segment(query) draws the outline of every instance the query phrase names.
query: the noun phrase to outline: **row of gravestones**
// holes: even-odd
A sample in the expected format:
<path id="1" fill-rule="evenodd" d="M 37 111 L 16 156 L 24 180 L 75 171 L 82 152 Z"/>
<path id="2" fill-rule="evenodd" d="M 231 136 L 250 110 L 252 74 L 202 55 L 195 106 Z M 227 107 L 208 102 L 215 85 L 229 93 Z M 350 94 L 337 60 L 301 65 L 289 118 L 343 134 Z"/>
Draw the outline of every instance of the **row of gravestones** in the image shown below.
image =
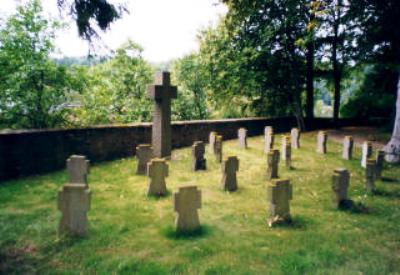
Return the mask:
<path id="1" fill-rule="evenodd" d="M 300 149 L 300 131 L 296 128 L 292 128 L 290 136 L 282 136 L 282 155 L 277 149 L 273 149 L 274 145 L 274 136 L 272 127 L 266 126 L 264 134 L 264 150 L 267 154 L 267 180 L 271 180 L 267 190 L 267 196 L 269 203 L 269 215 L 268 224 L 271 226 L 278 223 L 286 223 L 291 221 L 289 203 L 292 198 L 292 186 L 289 179 L 278 179 L 278 165 L 281 157 L 284 161 L 287 168 L 291 168 L 291 148 Z M 58 207 L 62 214 L 59 230 L 61 234 L 76 235 L 81 236 L 86 234 L 87 228 L 87 213 L 90 208 L 90 199 L 91 195 L 87 182 L 87 175 L 89 171 L 89 161 L 83 156 L 72 155 L 67 161 L 67 169 L 70 181 L 64 185 L 58 196 Z M 168 175 L 168 165 L 164 158 L 153 158 L 151 145 L 143 144 L 136 147 L 136 154 L 138 161 L 136 173 L 140 175 L 148 174 L 149 184 L 147 194 L 151 196 L 165 196 L 167 192 L 165 179 Z M 181 232 L 193 231 L 201 227 L 197 210 L 201 207 L 201 191 L 195 186 L 185 186 L 173 195 L 174 209 L 177 213 L 176 224 L 176 231 Z M 221 163 L 222 173 L 222 189 L 231 192 L 238 189 L 236 175 L 239 168 L 239 159 L 235 156 L 229 156 L 222 162 L 222 152 L 223 138 L 215 132 L 211 132 L 209 138 L 210 152 L 216 156 L 217 162 Z M 369 158 L 372 154 L 372 146 L 370 142 L 366 142 L 363 146 L 362 164 L 366 158 L 365 167 L 366 188 L 368 192 L 373 192 L 375 188 L 374 180 L 382 175 L 383 155 L 379 150 L 376 160 Z M 334 203 L 338 207 L 349 202 L 347 194 L 350 178 L 349 172 L 343 168 L 334 169 L 332 188 L 334 195 Z M 192 147 L 192 167 L 193 171 L 206 170 L 205 147 L 203 141 L 195 141 Z M 327 153 L 327 133 L 321 130 L 317 136 L 317 152 L 323 154 Z M 352 159 L 353 143 L 352 138 L 347 136 L 343 142 L 343 158 Z M 247 130 L 241 127 L 238 131 L 239 148 L 247 149 Z"/>

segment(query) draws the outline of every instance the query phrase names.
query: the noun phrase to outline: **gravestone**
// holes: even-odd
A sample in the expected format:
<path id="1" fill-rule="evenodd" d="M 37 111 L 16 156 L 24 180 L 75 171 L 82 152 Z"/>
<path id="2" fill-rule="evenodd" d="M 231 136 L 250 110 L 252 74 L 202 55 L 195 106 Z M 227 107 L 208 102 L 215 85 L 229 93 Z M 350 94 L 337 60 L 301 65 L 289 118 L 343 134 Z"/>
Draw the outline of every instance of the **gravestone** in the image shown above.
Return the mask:
<path id="1" fill-rule="evenodd" d="M 209 138 L 209 149 L 210 153 L 214 154 L 215 148 L 215 144 L 217 133 L 217 132 L 212 131 L 211 133 L 210 131 Z"/>
<path id="2" fill-rule="evenodd" d="M 180 187 L 178 192 L 175 192 L 173 197 L 174 201 L 174 209 L 177 213 L 176 220 L 176 232 L 190 232 L 195 231 L 200 228 L 200 224 L 198 212 L 198 209 L 201 208 L 201 191 L 195 186 L 189 186 L 185 187 Z"/>
<path id="3" fill-rule="evenodd" d="M 269 212 L 268 225 L 271 227 L 276 224 L 289 223 L 291 222 L 290 207 L 290 201 L 292 198 L 292 186 L 289 180 L 276 179 L 271 181 L 267 188 L 267 199 L 269 203 Z"/>
<path id="4" fill-rule="evenodd" d="M 383 165 L 384 163 L 385 151 L 381 150 L 378 150 L 376 154 L 376 160 L 375 175 L 376 179 L 381 179 L 382 177 Z"/>
<path id="5" fill-rule="evenodd" d="M 153 152 L 150 144 L 141 144 L 136 147 L 137 167 L 136 174 L 141 175 L 146 175 L 147 169 L 147 163 L 151 160 Z"/>
<path id="6" fill-rule="evenodd" d="M 269 180 L 271 179 L 278 178 L 279 157 L 280 153 L 279 150 L 275 149 L 274 149 L 267 153 L 267 174 L 266 178 Z"/>
<path id="7" fill-rule="evenodd" d="M 217 135 L 215 141 L 214 153 L 216 157 L 217 162 L 221 163 L 222 162 L 223 146 L 223 139 L 221 135 Z"/>
<path id="8" fill-rule="evenodd" d="M 67 171 L 69 178 L 69 182 L 72 183 L 78 183 L 83 184 L 87 186 L 87 175 L 89 172 L 89 160 L 87 160 L 85 156 L 79 155 L 71 155 L 67 160 Z"/>
<path id="9" fill-rule="evenodd" d="M 286 161 L 285 162 L 285 166 L 288 168 L 291 168 L 291 144 L 289 136 L 282 135 L 281 150 L 281 154 L 282 160 Z"/>
<path id="10" fill-rule="evenodd" d="M 366 168 L 368 157 L 369 159 L 372 155 L 372 143 L 369 141 L 365 141 L 362 146 L 362 153 L 361 166 L 364 168 Z"/>
<path id="11" fill-rule="evenodd" d="M 300 147 L 300 130 L 297 128 L 292 128 L 291 131 L 291 142 L 292 148 L 297 149 L 301 148 Z"/>
<path id="12" fill-rule="evenodd" d="M 266 126 L 264 129 L 264 152 L 267 153 L 271 150 L 273 149 L 274 142 L 274 138 L 273 129 L 271 126 Z"/>
<path id="13" fill-rule="evenodd" d="M 350 180 L 350 175 L 347 169 L 343 168 L 338 168 L 334 170 L 334 172 L 332 178 L 333 201 L 334 207 L 339 208 L 347 202 L 348 200 L 347 194 Z"/>
<path id="14" fill-rule="evenodd" d="M 352 159 L 353 149 L 354 144 L 353 137 L 351 136 L 345 136 L 343 140 L 343 150 L 342 155 L 343 159 L 347 160 L 351 160 Z"/>
<path id="15" fill-rule="evenodd" d="M 375 186 L 376 168 L 376 163 L 375 159 L 367 159 L 365 174 L 366 185 L 366 189 L 367 193 L 372 193 L 374 190 L 375 192 Z"/>
<path id="16" fill-rule="evenodd" d="M 238 131 L 238 138 L 239 144 L 239 148 L 243 149 L 247 149 L 247 129 L 244 128 L 240 128 Z"/>
<path id="17" fill-rule="evenodd" d="M 222 188 L 223 190 L 232 192 L 237 190 L 237 181 L 236 174 L 239 168 L 239 161 L 237 157 L 235 156 L 229 156 L 222 164 L 222 175 L 223 173 L 222 182 Z"/>
<path id="18" fill-rule="evenodd" d="M 193 171 L 204 170 L 206 170 L 206 159 L 204 158 L 205 150 L 205 146 L 203 142 L 201 141 L 195 141 L 192 147 L 192 167 Z"/>
<path id="19" fill-rule="evenodd" d="M 147 165 L 147 174 L 150 179 L 149 180 L 149 184 L 147 194 L 149 196 L 163 196 L 167 195 L 167 191 L 165 179 L 168 175 L 169 173 L 168 168 L 168 164 L 167 164 L 165 159 L 155 158 L 153 158 Z"/>
<path id="20" fill-rule="evenodd" d="M 170 76 L 169 72 L 164 72 L 157 74 L 155 84 L 156 85 L 151 85 L 148 90 L 148 94 L 150 98 L 155 100 L 153 116 L 152 137 L 153 156 L 158 158 L 169 157 L 171 156 L 171 99 L 177 98 L 177 88 L 170 85 Z"/>
<path id="21" fill-rule="evenodd" d="M 328 153 L 327 152 L 327 133 L 324 131 L 319 131 L 317 137 L 317 153 L 324 154 Z"/>

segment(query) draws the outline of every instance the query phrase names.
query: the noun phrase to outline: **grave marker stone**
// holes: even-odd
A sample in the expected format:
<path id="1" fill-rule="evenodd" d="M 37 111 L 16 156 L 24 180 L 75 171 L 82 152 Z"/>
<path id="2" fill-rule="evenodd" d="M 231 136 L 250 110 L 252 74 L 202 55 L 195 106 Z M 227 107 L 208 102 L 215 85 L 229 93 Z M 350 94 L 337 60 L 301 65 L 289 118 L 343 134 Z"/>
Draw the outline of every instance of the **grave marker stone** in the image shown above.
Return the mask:
<path id="1" fill-rule="evenodd" d="M 169 173 L 168 164 L 167 164 L 165 159 L 155 158 L 153 158 L 147 165 L 147 174 L 150 179 L 149 180 L 149 184 L 147 194 L 149 196 L 163 196 L 167 195 L 167 191 L 165 179 L 168 175 Z"/>
<path id="2" fill-rule="evenodd" d="M 365 141 L 362 146 L 362 153 L 361 166 L 364 168 L 366 168 L 368 157 L 369 159 L 372 155 L 372 143 L 369 141 Z"/>
<path id="3" fill-rule="evenodd" d="M 351 160 L 352 158 L 354 144 L 353 137 L 351 136 L 345 136 L 343 140 L 343 150 L 342 155 L 343 159 L 347 160 Z"/>
<path id="4" fill-rule="evenodd" d="M 215 148 L 214 146 L 215 153 L 214 151 L 216 158 L 217 162 L 221 163 L 222 162 L 223 148 L 223 139 L 221 135 L 217 135 L 215 141 Z"/>
<path id="5" fill-rule="evenodd" d="M 280 150 L 274 149 L 267 153 L 267 174 L 266 178 L 269 180 L 271 179 L 278 178 L 278 170 L 279 158 L 280 152 L 278 151 Z"/>
<path id="6" fill-rule="evenodd" d="M 340 208 L 341 205 L 348 200 L 347 194 L 350 180 L 350 175 L 347 169 L 343 168 L 338 168 L 334 170 L 334 172 L 332 178 L 333 201 L 333 203 L 336 208 Z"/>
<path id="7" fill-rule="evenodd" d="M 232 192 L 237 190 L 237 179 L 236 174 L 239 168 L 239 161 L 237 157 L 235 156 L 229 156 L 222 164 L 222 171 L 223 175 L 222 180 L 222 188 L 223 190 Z"/>
<path id="8" fill-rule="evenodd" d="M 238 138 L 239 144 L 239 148 L 243 149 L 247 149 L 247 129 L 244 128 L 240 128 L 238 131 Z"/>
<path id="9" fill-rule="evenodd" d="M 176 221 L 175 223 L 177 232 L 190 232 L 195 231 L 200 228 L 200 224 L 198 212 L 198 209 L 201 208 L 201 191 L 195 186 L 189 186 L 185 187 L 180 187 L 178 192 L 174 192 L 174 210 L 177 212 Z"/>
<path id="10" fill-rule="evenodd" d="M 384 150 L 378 150 L 376 154 L 376 173 L 376 179 L 381 179 L 382 177 L 383 166 L 384 162 L 385 152 Z"/>
<path id="11" fill-rule="evenodd" d="M 328 153 L 327 152 L 327 133 L 324 131 L 319 131 L 317 137 L 317 153 L 324 154 Z"/>
<path id="12" fill-rule="evenodd" d="M 271 126 L 266 126 L 264 129 L 264 152 L 267 153 L 271 150 L 273 149 L 274 142 L 274 138 L 273 129 Z"/>
<path id="13" fill-rule="evenodd" d="M 141 144 L 136 147 L 137 167 L 136 174 L 141 175 L 146 175 L 147 169 L 147 164 L 151 159 L 153 156 L 153 152 L 152 148 L 150 144 Z"/>
<path id="14" fill-rule="evenodd" d="M 282 159 L 283 160 L 285 161 L 285 166 L 290 169 L 291 167 L 291 144 L 289 136 L 282 135 L 281 153 Z"/>
<path id="15" fill-rule="evenodd" d="M 206 170 L 206 159 L 204 158 L 205 150 L 205 146 L 203 142 L 201 141 L 195 141 L 192 147 L 192 167 L 193 171 L 204 170 Z"/>
<path id="16" fill-rule="evenodd" d="M 87 160 L 85 156 L 81 155 L 71 155 L 67 160 L 67 171 L 69 178 L 69 182 L 72 183 L 78 183 L 83 184 L 87 186 L 87 175 L 89 172 L 89 160 Z"/>
<path id="17" fill-rule="evenodd" d="M 291 222 L 290 207 L 290 201 L 292 198 L 292 186 L 289 180 L 276 179 L 271 181 L 267 188 L 267 199 L 269 203 L 269 212 L 268 225 L 271 227 L 276 224 L 287 223 Z"/>
<path id="18" fill-rule="evenodd" d="M 157 74 L 155 84 L 156 85 L 151 85 L 148 90 L 148 94 L 150 98 L 155 100 L 153 116 L 152 137 L 153 156 L 161 158 L 171 156 L 171 99 L 177 98 L 177 88 L 170 85 L 170 76 L 169 72 L 164 72 Z"/>
<path id="19" fill-rule="evenodd" d="M 374 159 L 367 159 L 365 174 L 366 185 L 366 189 L 367 193 L 372 193 L 374 190 L 375 192 L 375 186 L 376 168 L 376 163 Z"/>
<path id="20" fill-rule="evenodd" d="M 215 144 L 217 133 L 217 132 L 212 131 L 211 133 L 210 131 L 209 138 L 209 147 L 210 153 L 214 154 L 215 150 Z"/>
<path id="21" fill-rule="evenodd" d="M 291 142 L 292 148 L 297 149 L 301 148 L 300 147 L 300 130 L 297 128 L 292 128 L 291 131 Z"/>

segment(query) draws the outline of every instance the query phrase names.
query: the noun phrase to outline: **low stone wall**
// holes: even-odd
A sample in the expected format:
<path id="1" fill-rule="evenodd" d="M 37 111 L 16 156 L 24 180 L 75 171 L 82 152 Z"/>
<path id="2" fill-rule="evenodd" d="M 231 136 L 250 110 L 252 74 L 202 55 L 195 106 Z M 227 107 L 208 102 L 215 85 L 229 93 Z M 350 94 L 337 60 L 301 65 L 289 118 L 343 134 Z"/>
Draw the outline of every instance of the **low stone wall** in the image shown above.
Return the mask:
<path id="1" fill-rule="evenodd" d="M 151 142 L 151 123 L 138 123 L 128 125 L 96 126 L 97 127 L 53 130 L 27 130 L 0 132 L 0 181 L 25 176 L 48 172 L 64 168 L 66 159 L 73 154 L 85 154 L 91 162 L 97 162 L 116 159 L 135 155 L 135 148 L 138 144 Z M 247 128 L 249 136 L 261 135 L 265 126 L 273 126 L 276 133 L 288 131 L 297 124 L 293 117 L 286 117 L 282 118 L 253 118 L 172 122 L 172 139 L 173 147 L 177 148 L 191 145 L 193 141 L 200 140 L 207 141 L 209 132 L 216 131 L 222 134 L 225 140 L 237 138 L 237 130 L 241 127 Z M 307 128 L 328 128 L 332 126 L 331 119 L 317 119 Z M 357 125 L 355 121 L 342 121 L 342 125 Z"/>

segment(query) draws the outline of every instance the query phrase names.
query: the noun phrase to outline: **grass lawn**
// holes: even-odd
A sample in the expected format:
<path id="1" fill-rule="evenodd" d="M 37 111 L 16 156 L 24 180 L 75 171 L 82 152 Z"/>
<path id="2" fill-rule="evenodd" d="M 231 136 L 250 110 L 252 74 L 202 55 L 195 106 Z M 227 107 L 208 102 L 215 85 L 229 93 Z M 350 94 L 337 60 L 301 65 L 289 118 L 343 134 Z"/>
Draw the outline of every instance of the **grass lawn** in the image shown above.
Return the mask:
<path id="1" fill-rule="evenodd" d="M 163 274 L 171 273 L 196 274 L 400 274 L 400 167 L 386 165 L 383 175 L 387 180 L 376 182 L 380 195 L 366 196 L 364 191 L 363 170 L 360 166 L 360 149 L 356 148 L 354 161 L 341 160 L 341 145 L 328 140 L 328 155 L 315 154 L 315 133 L 302 134 L 301 149 L 292 151 L 294 170 L 286 170 L 282 161 L 279 170 L 281 178 L 289 178 L 293 186 L 293 199 L 290 204 L 294 225 L 272 228 L 266 226 L 267 211 L 265 169 L 267 157 L 263 153 L 262 137 L 249 138 L 249 150 L 239 150 L 236 140 L 224 142 L 224 155 L 237 155 L 240 160 L 238 179 L 239 190 L 234 193 L 223 192 L 220 188 L 221 170 L 213 155 L 206 154 L 208 170 L 204 172 L 191 172 L 191 148 L 174 150 L 167 185 L 171 195 L 158 199 L 146 197 L 147 177 L 135 175 L 136 160 L 132 158 L 94 165 L 88 178 L 92 196 L 92 203 L 89 215 L 89 236 L 82 239 L 58 238 L 57 231 L 60 215 L 56 207 L 57 190 L 66 182 L 67 177 L 64 171 L 7 182 L 0 184 L 0 273 L 77 274 L 81 273 L 102 274 L 118 273 Z M 173 232 L 174 216 L 171 193 L 183 185 L 197 185 L 202 191 L 202 207 L 200 211 L 200 219 L 203 226 L 203 234 L 195 237 L 175 238 Z M 346 167 L 351 171 L 350 198 L 368 207 L 368 213 L 354 213 L 334 210 L 331 203 L 331 182 L 332 170 L 337 167 Z"/>

